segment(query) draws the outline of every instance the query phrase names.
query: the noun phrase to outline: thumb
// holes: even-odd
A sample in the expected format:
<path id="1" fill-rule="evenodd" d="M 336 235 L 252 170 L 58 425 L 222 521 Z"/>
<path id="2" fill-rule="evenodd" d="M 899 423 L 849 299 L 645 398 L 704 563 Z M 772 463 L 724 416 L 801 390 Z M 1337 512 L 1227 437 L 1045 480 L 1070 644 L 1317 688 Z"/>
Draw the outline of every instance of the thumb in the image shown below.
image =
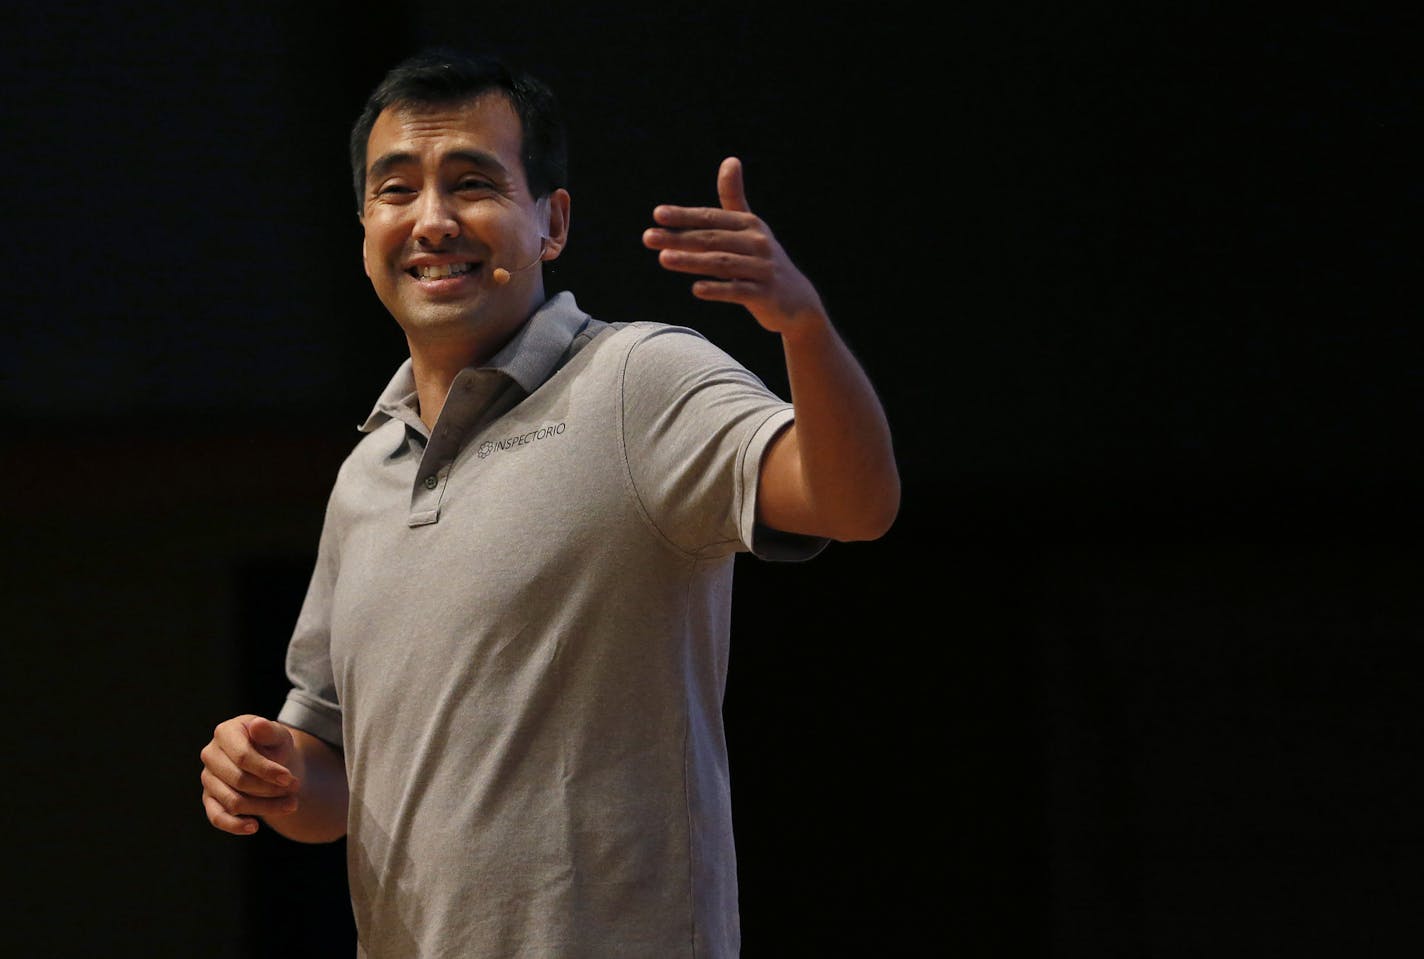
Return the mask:
<path id="1" fill-rule="evenodd" d="M 283 726 L 261 717 L 255 717 L 247 723 L 247 733 L 253 744 L 266 753 L 279 752 L 292 743 L 291 733 Z"/>
<path id="2" fill-rule="evenodd" d="M 737 157 L 728 157 L 722 161 L 718 173 L 717 184 L 720 203 L 723 209 L 741 212 L 750 212 L 744 188 L 742 163 Z"/>

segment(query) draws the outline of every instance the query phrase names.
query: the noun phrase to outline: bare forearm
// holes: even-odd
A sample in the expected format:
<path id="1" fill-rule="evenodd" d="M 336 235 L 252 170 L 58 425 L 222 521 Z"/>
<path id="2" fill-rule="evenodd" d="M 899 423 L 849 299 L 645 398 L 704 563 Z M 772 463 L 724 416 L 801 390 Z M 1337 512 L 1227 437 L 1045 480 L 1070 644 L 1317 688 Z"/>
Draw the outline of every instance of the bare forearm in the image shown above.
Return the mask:
<path id="1" fill-rule="evenodd" d="M 899 510 L 900 486 L 888 422 L 871 382 L 824 313 L 782 333 L 796 423 L 794 428 L 806 501 L 823 533 L 839 540 L 874 539 L 886 533 Z"/>
<path id="2" fill-rule="evenodd" d="M 344 760 L 341 753 L 325 742 L 293 727 L 292 733 L 297 751 L 301 758 L 299 775 L 298 808 L 290 814 L 264 816 L 264 821 L 281 835 L 297 841 L 312 843 L 333 842 L 346 834 L 349 796 Z"/>

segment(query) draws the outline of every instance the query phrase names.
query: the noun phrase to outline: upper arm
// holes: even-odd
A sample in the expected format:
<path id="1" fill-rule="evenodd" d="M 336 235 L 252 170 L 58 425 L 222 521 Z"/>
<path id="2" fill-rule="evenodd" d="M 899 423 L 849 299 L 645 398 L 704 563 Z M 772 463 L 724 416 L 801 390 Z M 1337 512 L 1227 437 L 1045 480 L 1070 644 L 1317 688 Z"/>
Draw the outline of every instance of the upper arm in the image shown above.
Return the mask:
<path id="1" fill-rule="evenodd" d="M 838 462 L 833 465 L 818 460 L 820 473 L 827 479 L 819 484 L 815 493 L 807 477 L 812 473 L 807 464 L 807 438 L 794 421 L 771 441 L 764 453 L 759 467 L 755 514 L 758 524 L 787 533 L 840 541 L 871 540 L 883 535 L 893 518 L 899 502 L 898 479 L 893 476 L 884 493 L 845 480 L 855 472 L 853 463 Z"/>
<path id="2" fill-rule="evenodd" d="M 760 462 L 756 500 L 756 519 L 759 524 L 783 532 L 814 536 L 827 535 L 817 528 L 801 465 L 801 453 L 794 421 L 779 433 L 768 446 Z"/>

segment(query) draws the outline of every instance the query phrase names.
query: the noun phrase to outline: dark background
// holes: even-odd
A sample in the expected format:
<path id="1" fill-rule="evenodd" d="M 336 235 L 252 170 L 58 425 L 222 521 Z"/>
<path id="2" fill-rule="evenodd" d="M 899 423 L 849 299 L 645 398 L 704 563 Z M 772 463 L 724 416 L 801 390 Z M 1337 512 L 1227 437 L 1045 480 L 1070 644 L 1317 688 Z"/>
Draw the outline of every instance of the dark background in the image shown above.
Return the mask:
<path id="1" fill-rule="evenodd" d="M 4 62 L 3 519 L 6 531 L 7 847 L 21 885 L 3 936 L 16 956 L 349 956 L 342 850 L 216 834 L 198 805 L 198 751 L 220 719 L 281 704 L 281 655 L 309 573 L 329 482 L 405 344 L 364 281 L 344 151 L 348 126 L 387 66 L 430 42 L 501 53 L 548 79 L 570 115 L 573 243 L 547 276 L 602 320 L 662 319 L 699 328 L 782 391 L 778 345 L 737 309 L 698 303 L 638 243 L 655 203 L 712 203 L 720 158 L 743 157 L 751 202 L 810 276 L 880 390 L 897 440 L 905 503 L 890 535 L 790 567 L 740 560 L 728 700 L 746 956 L 1384 955 L 1420 937 L 1421 849 L 1416 646 L 1424 623 L 1419 547 L 1421 352 L 1418 19 L 1361 12 L 1263 14 L 1132 5 L 942 8 L 934 20 L 896 4 L 803 13 L 670 4 L 613 13 L 582 3 L 500 9 L 431 1 L 344 12 L 307 5 L 56 4 L 8 18 Z"/>

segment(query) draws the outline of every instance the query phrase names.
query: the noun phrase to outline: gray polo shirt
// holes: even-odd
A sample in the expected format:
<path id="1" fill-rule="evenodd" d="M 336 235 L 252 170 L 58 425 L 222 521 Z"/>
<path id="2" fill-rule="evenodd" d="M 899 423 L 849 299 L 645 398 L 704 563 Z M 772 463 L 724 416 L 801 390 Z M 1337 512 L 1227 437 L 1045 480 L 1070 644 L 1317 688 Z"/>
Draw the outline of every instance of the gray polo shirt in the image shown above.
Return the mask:
<path id="1" fill-rule="evenodd" d="M 793 412 L 752 374 L 694 331 L 647 322 L 608 326 L 583 315 L 569 293 L 548 301 L 487 366 L 459 373 L 433 432 L 420 422 L 409 361 L 397 372 L 362 429 L 367 433 L 343 465 L 330 498 L 315 571 L 287 656 L 292 689 L 278 718 L 343 748 L 351 792 L 347 865 L 362 955 L 375 959 L 509 957 L 732 957 L 740 948 L 728 768 L 721 709 L 727 667 L 733 556 L 746 549 L 773 559 L 806 559 L 825 543 L 756 528 L 755 499 L 760 457 Z"/>

